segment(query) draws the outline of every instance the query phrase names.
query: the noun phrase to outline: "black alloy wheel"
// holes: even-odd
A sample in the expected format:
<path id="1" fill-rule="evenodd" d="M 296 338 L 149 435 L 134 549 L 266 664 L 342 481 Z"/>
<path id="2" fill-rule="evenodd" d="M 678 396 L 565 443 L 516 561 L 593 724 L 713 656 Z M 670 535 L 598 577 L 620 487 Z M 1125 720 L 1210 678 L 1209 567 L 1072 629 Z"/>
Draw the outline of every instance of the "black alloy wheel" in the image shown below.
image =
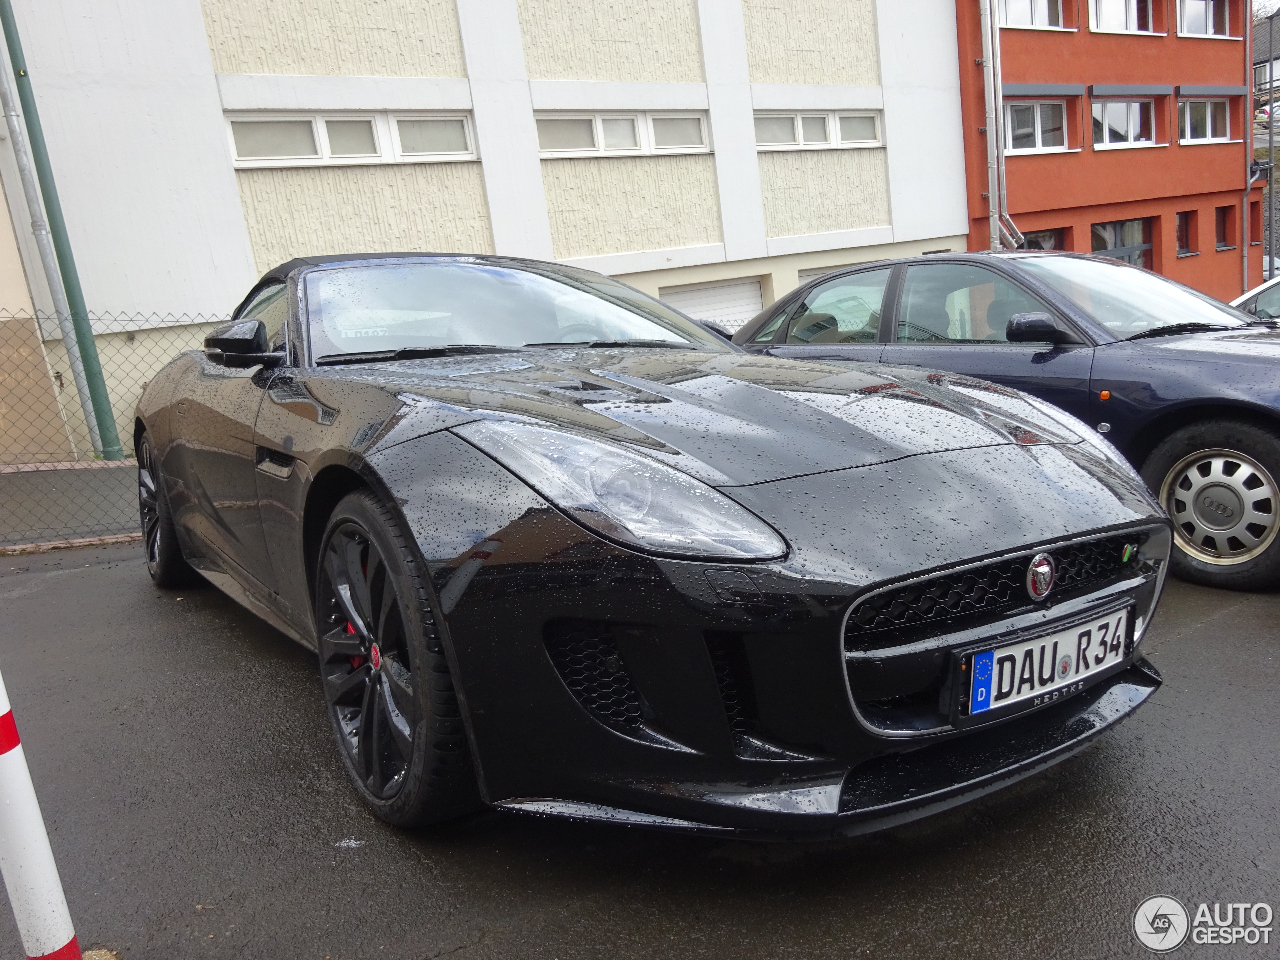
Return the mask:
<path id="1" fill-rule="evenodd" d="M 148 436 L 144 433 L 137 443 L 138 494 L 140 521 L 148 571 L 157 586 L 171 588 L 189 585 L 196 580 L 195 572 L 186 561 L 182 554 L 163 489 L 163 481 L 158 461 Z"/>
<path id="2" fill-rule="evenodd" d="M 323 540 L 317 571 L 317 644 L 325 700 L 344 764 L 364 802 L 381 818 L 400 827 L 441 821 L 470 811 L 478 802 L 461 715 L 419 566 L 408 548 L 396 518 L 371 493 L 361 492 L 346 497 L 334 512 Z"/>

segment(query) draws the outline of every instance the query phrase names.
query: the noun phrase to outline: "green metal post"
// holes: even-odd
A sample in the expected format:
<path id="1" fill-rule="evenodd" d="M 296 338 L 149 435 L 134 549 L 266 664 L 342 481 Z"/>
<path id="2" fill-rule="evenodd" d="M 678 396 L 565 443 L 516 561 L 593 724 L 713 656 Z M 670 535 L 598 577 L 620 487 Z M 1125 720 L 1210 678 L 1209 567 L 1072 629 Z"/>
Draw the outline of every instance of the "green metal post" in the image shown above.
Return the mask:
<path id="1" fill-rule="evenodd" d="M 10 0 L 0 0 L 0 20 L 13 69 L 34 165 L 44 203 L 46 216 L 76 334 L 93 410 L 102 444 L 102 453 L 105 460 L 121 460 L 123 455 L 82 290 L 73 256 L 30 81 Z"/>

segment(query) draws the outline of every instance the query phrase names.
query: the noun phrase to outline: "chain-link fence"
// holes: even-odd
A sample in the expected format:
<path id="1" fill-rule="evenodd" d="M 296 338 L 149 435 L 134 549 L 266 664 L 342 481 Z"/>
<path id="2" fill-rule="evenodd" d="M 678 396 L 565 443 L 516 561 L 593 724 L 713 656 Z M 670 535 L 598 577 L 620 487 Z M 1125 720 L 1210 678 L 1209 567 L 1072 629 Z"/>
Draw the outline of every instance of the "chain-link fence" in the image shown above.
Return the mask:
<path id="1" fill-rule="evenodd" d="M 134 407 L 149 378 L 177 354 L 200 347 L 204 337 L 223 317 L 122 315 L 93 317 L 91 322 L 106 389 L 126 460 L 107 461 L 96 452 L 84 411 L 93 407 L 81 398 L 56 318 L 0 310 L 0 553 L 65 542 L 136 535 L 139 528 L 132 443 Z"/>

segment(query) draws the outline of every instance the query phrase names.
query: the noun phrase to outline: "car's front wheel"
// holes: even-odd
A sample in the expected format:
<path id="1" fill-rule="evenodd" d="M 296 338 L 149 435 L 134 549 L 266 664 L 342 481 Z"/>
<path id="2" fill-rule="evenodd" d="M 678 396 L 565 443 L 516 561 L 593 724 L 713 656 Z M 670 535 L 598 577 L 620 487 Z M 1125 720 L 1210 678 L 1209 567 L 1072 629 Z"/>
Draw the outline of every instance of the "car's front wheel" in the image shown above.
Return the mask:
<path id="1" fill-rule="evenodd" d="M 1183 579 L 1213 587 L 1247 590 L 1273 589 L 1280 585 L 1280 484 L 1280 431 L 1232 420 L 1200 422 L 1176 431 L 1159 444 L 1143 465 L 1142 475 L 1174 522 L 1176 547 L 1171 558 L 1173 573 Z"/>
<path id="2" fill-rule="evenodd" d="M 382 819 L 397 826 L 419 826 L 459 816 L 480 806 L 459 704 L 428 596 L 425 572 L 415 558 L 396 517 L 372 493 L 360 492 L 347 496 L 334 511 L 323 537 L 317 572 L 316 606 L 317 642 L 324 695 L 344 766 L 365 803 Z"/>
<path id="3" fill-rule="evenodd" d="M 139 512 L 148 572 L 157 586 L 168 588 L 187 586 L 197 580 L 196 573 L 183 557 L 163 487 L 163 480 L 159 463 L 148 435 L 143 433 L 136 446 Z"/>

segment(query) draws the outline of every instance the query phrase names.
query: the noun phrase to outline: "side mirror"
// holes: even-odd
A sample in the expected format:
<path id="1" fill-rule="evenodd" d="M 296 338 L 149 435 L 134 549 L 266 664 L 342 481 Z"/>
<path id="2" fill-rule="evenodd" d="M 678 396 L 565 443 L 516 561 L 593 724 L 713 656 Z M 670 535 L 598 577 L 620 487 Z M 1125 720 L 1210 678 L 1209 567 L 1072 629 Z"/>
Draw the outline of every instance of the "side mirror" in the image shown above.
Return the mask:
<path id="1" fill-rule="evenodd" d="M 1006 327 L 1006 338 L 1007 342 L 1026 343 L 1049 343 L 1058 344 L 1075 342 L 1075 338 L 1066 331 L 1060 328 L 1050 314 L 1042 312 L 1014 314 L 1009 320 Z"/>
<path id="2" fill-rule="evenodd" d="M 705 329 L 714 334 L 728 341 L 732 342 L 732 334 L 726 330 L 715 324 L 707 321 L 699 321 L 700 325 Z"/>
<path id="3" fill-rule="evenodd" d="M 259 320 L 246 320 L 233 322 L 218 328 L 204 339 L 205 354 L 211 362 L 234 368 L 245 368 L 261 365 L 273 368 L 284 360 L 284 353 L 267 352 L 266 326 Z"/>

